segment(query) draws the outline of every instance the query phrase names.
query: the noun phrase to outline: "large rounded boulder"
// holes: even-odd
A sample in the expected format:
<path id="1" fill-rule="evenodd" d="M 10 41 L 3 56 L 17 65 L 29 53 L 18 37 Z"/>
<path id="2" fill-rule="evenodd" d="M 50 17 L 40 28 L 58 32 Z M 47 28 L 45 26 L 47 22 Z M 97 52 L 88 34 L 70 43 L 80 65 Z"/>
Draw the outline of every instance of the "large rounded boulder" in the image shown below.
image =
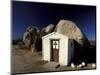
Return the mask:
<path id="1" fill-rule="evenodd" d="M 49 33 L 53 32 L 54 28 L 54 25 L 53 24 L 49 24 L 45 29 L 45 32 L 48 33 Z"/>
<path id="2" fill-rule="evenodd" d="M 49 26 L 44 27 L 41 31 L 41 36 L 43 36 L 50 33 L 54 31 L 55 26 L 52 24 L 47 25 Z"/>
<path id="3" fill-rule="evenodd" d="M 55 33 L 56 32 L 60 33 L 70 38 L 71 39 L 72 39 L 77 42 L 80 46 L 89 46 L 90 45 L 88 40 L 85 35 L 75 23 L 71 21 L 67 20 L 60 20 L 55 29 Z"/>

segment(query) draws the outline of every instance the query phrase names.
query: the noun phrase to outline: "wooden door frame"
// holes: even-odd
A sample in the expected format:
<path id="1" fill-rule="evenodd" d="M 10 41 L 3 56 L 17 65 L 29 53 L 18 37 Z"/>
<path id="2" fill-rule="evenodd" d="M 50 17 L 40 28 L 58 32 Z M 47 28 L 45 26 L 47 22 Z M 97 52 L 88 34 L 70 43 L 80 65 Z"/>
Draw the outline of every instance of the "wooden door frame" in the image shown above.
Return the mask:
<path id="1" fill-rule="evenodd" d="M 58 41 L 58 55 L 57 59 L 58 61 L 56 62 L 59 62 L 59 52 L 60 48 L 59 50 L 60 46 L 60 39 L 56 38 L 58 39 L 50 39 L 50 52 L 51 50 L 50 55 L 50 61 L 55 61 L 54 58 L 53 54 L 53 50 L 52 46 L 53 46 L 52 42 L 54 41 Z"/>

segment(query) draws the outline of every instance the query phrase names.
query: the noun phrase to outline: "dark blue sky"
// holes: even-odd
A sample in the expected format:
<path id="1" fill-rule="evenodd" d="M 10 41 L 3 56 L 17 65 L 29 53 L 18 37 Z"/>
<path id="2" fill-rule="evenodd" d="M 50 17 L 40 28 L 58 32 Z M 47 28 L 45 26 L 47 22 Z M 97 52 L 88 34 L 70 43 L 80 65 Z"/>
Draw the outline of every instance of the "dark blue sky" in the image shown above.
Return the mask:
<path id="1" fill-rule="evenodd" d="M 28 26 L 32 25 L 36 26 L 40 29 L 41 29 L 49 24 L 55 24 L 55 25 L 62 19 L 70 20 L 75 22 L 78 26 L 85 34 L 89 40 L 95 40 L 96 36 L 95 37 L 96 33 L 96 7 L 94 6 L 84 6 L 76 5 L 72 5 L 64 4 L 66 5 L 60 4 L 51 4 L 43 3 L 29 2 L 13 1 L 12 4 L 12 15 L 13 13 L 12 18 L 12 37 L 13 39 L 20 38 L 24 35 L 23 34 Z"/>

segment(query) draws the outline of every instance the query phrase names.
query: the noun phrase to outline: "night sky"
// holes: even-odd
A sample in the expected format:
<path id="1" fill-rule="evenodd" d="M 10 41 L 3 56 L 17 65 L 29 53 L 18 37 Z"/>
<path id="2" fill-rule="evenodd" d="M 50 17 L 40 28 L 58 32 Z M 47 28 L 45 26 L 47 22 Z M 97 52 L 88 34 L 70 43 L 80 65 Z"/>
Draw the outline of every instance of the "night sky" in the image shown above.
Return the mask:
<path id="1" fill-rule="evenodd" d="M 72 5 L 64 4 L 66 5 L 60 4 L 51 4 L 43 3 L 29 2 L 13 1 L 12 4 L 12 37 L 13 39 L 22 38 L 23 34 L 28 26 L 32 25 L 37 26 L 40 30 L 44 27 L 50 24 L 55 24 L 55 25 L 62 19 L 70 20 L 76 23 L 77 25 L 85 34 L 89 40 L 95 40 L 96 38 L 96 11 L 96 7 L 94 6 L 86 6 L 76 5 Z"/>

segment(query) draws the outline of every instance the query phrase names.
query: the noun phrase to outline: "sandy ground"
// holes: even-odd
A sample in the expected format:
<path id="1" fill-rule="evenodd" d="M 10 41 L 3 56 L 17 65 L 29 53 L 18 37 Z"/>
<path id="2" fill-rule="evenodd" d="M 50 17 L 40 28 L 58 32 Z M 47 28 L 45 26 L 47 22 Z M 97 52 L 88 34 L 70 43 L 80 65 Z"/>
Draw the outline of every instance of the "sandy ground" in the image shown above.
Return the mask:
<path id="1" fill-rule="evenodd" d="M 27 49 L 22 49 L 18 47 L 20 46 L 13 46 L 12 51 L 12 57 L 11 55 L 12 59 L 11 61 L 12 61 L 11 65 L 12 69 L 12 73 L 14 74 L 23 73 L 30 73 L 41 72 L 56 71 L 62 71 L 73 70 L 77 70 L 92 69 L 96 69 L 94 68 L 93 68 L 90 66 L 82 68 L 72 68 L 69 66 L 60 66 L 57 68 L 54 66 L 58 63 L 53 63 L 55 64 L 51 66 L 49 65 L 45 65 L 49 62 L 45 61 L 43 61 L 42 58 L 42 53 L 40 52 L 31 53 L 33 52 Z"/>

